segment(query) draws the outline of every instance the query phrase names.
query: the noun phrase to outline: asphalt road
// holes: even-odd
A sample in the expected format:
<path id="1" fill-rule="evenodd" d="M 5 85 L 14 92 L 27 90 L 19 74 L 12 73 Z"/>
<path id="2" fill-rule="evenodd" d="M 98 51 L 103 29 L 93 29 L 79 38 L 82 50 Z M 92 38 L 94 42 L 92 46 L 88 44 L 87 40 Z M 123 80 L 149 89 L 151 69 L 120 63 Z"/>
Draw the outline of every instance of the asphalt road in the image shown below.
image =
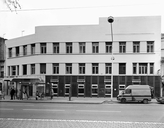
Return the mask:
<path id="1" fill-rule="evenodd" d="M 42 103 L 17 103 L 3 102 L 5 103 L 0 103 L 0 115 L 1 121 L 7 119 L 11 121 L 12 120 L 17 121 L 22 120 L 26 120 L 32 119 L 33 121 L 37 119 L 42 122 L 43 121 L 51 121 L 49 120 L 56 121 L 68 121 L 67 123 L 79 121 L 86 122 L 90 121 L 93 122 L 101 122 L 105 121 L 110 122 L 128 122 L 133 124 L 137 122 L 141 123 L 141 124 L 146 122 L 148 124 L 159 124 L 163 126 L 164 128 L 164 105 L 162 104 L 142 104 L 138 103 L 118 104 L 64 104 Z"/>

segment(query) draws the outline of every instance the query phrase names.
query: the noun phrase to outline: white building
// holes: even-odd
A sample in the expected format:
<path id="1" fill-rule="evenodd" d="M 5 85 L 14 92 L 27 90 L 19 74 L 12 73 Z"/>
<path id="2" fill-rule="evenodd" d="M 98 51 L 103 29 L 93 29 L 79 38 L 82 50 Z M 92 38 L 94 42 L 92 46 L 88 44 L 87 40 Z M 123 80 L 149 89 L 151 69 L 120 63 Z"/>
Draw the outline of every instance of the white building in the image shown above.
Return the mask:
<path id="1" fill-rule="evenodd" d="M 116 96 L 122 88 L 131 84 L 148 84 L 154 88 L 156 97 L 160 95 L 160 90 L 161 84 L 158 72 L 160 68 L 161 56 L 161 16 L 144 16 L 142 17 L 115 17 L 113 24 L 113 43 L 111 40 L 111 28 L 106 17 L 99 19 L 99 24 L 95 25 L 48 26 L 40 26 L 35 28 L 35 34 L 30 35 L 8 40 L 6 42 L 6 76 L 13 79 L 12 80 L 17 89 L 27 87 L 30 94 L 28 95 L 34 95 L 36 88 L 35 84 L 40 84 L 40 80 L 42 80 L 42 84 L 45 84 L 45 92 L 48 96 L 51 85 L 54 87 L 54 93 L 58 96 L 64 96 L 68 95 L 68 87 L 72 84 L 72 96 L 84 96 L 88 97 L 93 96 L 98 96 L 103 97 L 111 95 L 111 75 L 114 75 L 113 88 L 113 96 Z M 113 66 L 111 61 L 112 54 L 112 46 L 113 48 L 113 57 L 114 55 Z M 113 73 L 111 72 L 111 68 L 113 68 Z"/>

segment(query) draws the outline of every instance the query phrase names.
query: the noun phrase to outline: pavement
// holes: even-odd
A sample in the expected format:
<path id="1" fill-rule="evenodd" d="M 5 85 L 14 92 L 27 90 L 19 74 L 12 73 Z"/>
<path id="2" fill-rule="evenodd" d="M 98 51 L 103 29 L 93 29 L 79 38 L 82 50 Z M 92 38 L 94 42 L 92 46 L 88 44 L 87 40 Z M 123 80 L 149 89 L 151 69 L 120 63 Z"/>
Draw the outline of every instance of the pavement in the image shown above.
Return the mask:
<path id="1" fill-rule="evenodd" d="M 69 97 L 53 97 L 52 101 L 50 98 L 51 97 L 45 97 L 42 99 L 40 99 L 36 100 L 35 97 L 31 97 L 28 99 L 19 100 L 19 99 L 10 100 L 10 96 L 6 95 L 8 96 L 5 96 L 5 99 L 0 99 L 0 102 L 14 102 L 29 103 L 58 103 L 63 104 L 61 103 L 66 104 L 104 104 L 102 103 L 106 104 L 121 103 L 118 101 L 117 100 L 115 96 L 111 101 L 111 98 L 109 97 L 71 97 L 69 100 Z M 157 103 L 156 99 L 152 99 L 150 103 L 149 101 L 149 104 L 157 104 Z"/>

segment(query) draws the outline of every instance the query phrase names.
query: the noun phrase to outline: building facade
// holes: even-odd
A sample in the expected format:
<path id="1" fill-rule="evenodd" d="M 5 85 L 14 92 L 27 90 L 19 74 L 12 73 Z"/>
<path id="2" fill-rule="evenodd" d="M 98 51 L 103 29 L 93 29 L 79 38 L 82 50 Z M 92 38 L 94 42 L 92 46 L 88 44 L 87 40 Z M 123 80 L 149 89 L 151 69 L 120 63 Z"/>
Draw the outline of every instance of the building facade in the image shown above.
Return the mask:
<path id="1" fill-rule="evenodd" d="M 72 96 L 95 97 L 111 97 L 111 87 L 113 92 L 113 96 L 116 97 L 122 89 L 129 85 L 136 84 L 147 84 L 154 87 L 154 95 L 159 96 L 161 92 L 161 82 L 159 73 L 161 58 L 161 16 L 146 16 L 144 17 L 118 17 L 114 18 L 114 22 L 112 23 L 113 29 L 113 43 L 111 39 L 111 28 L 106 17 L 99 19 L 99 24 L 95 25 L 82 25 L 60 26 L 40 26 L 35 28 L 35 34 L 30 35 L 6 41 L 6 77 L 11 78 L 12 84 L 18 89 L 27 89 L 31 96 L 35 94 L 37 86 L 44 86 L 44 92 L 46 95 L 50 95 L 50 88 L 52 87 L 56 96 L 68 96 L 70 91 L 72 92 Z M 113 76 L 113 89 L 111 86 L 111 76 Z"/>

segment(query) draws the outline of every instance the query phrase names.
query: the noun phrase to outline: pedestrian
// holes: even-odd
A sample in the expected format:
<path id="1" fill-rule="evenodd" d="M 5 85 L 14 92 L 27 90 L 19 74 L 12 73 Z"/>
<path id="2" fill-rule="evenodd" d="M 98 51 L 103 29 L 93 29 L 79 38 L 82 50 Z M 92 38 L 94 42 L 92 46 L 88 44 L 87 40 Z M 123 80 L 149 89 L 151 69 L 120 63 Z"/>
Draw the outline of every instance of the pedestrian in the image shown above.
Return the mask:
<path id="1" fill-rule="evenodd" d="M 23 100 L 22 96 L 22 92 L 20 88 L 19 93 L 19 99 L 22 100 Z"/>
<path id="2" fill-rule="evenodd" d="M 13 97 L 15 92 L 14 88 L 15 87 L 11 88 L 10 94 L 11 98 L 12 101 L 13 99 Z"/>
<path id="3" fill-rule="evenodd" d="M 36 95 L 36 100 L 38 100 L 39 96 L 39 92 L 37 90 Z"/>
<path id="4" fill-rule="evenodd" d="M 51 101 L 53 98 L 53 96 L 54 92 L 52 88 L 51 89 L 50 93 L 51 97 Z"/>
<path id="5" fill-rule="evenodd" d="M 28 98 L 27 87 L 25 87 L 25 92 L 24 93 L 28 101 L 29 96 Z"/>

